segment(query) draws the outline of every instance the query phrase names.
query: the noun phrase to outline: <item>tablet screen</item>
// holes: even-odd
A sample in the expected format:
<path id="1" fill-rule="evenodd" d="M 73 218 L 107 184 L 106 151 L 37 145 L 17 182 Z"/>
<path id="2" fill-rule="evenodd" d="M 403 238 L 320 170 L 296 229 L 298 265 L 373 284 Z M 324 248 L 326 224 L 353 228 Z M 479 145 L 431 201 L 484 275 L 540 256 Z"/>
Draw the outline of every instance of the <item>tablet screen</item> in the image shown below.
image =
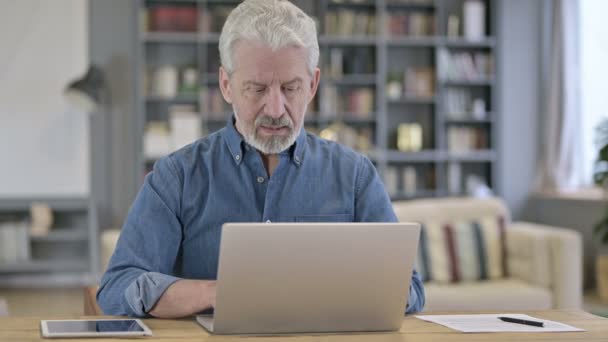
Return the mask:
<path id="1" fill-rule="evenodd" d="M 144 332 L 144 329 L 140 326 L 136 320 L 130 319 L 124 320 L 88 320 L 78 321 L 47 321 L 48 332 L 51 334 L 74 333 L 87 333 L 104 332 L 108 333 L 131 332 Z"/>

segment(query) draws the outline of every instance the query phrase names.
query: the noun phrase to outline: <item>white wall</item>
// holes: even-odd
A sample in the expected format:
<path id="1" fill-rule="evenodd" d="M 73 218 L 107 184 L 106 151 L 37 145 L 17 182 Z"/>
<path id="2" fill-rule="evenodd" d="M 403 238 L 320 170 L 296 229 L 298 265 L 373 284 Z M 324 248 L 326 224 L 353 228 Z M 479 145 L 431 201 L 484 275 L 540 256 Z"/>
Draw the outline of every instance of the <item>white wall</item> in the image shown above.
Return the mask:
<path id="1" fill-rule="evenodd" d="M 498 65 L 500 76 L 499 104 L 500 112 L 499 134 L 501 159 L 499 170 L 499 182 L 503 197 L 511 210 L 514 219 L 519 219 L 523 214 L 529 194 L 533 190 L 538 152 L 537 154 L 541 94 L 540 77 L 542 1 L 516 0 L 503 0 L 498 2 L 498 29 L 501 33 L 500 52 L 498 58 Z"/>
<path id="2" fill-rule="evenodd" d="M 88 120 L 86 116 L 70 108 L 62 97 L 62 91 L 67 83 L 83 74 L 88 64 L 87 0 L 2 0 L 0 18 L 0 197 L 74 195 L 85 195 L 89 193 L 88 162 Z"/>

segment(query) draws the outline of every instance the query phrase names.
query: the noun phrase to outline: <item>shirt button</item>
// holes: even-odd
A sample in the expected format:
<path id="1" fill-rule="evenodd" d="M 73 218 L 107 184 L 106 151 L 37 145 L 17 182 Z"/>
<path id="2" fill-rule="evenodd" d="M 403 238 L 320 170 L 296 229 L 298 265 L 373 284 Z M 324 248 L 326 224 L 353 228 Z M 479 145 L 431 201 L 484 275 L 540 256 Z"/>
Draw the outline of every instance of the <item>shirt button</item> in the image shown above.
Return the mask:
<path id="1" fill-rule="evenodd" d="M 237 154 L 235 157 L 235 158 L 238 162 L 240 159 L 240 155 Z"/>
<path id="2" fill-rule="evenodd" d="M 257 178 L 257 182 L 259 183 L 263 183 L 264 181 L 264 177 L 260 177 L 262 176 L 258 177 Z"/>

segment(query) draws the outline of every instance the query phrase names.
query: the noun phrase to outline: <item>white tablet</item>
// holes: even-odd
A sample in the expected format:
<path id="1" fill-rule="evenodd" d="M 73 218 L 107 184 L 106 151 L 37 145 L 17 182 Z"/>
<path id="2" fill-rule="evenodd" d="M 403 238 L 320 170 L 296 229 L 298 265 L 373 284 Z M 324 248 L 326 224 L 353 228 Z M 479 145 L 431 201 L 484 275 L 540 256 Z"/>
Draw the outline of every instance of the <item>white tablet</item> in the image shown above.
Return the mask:
<path id="1" fill-rule="evenodd" d="M 148 336 L 153 336 L 151 331 L 140 319 L 102 319 L 98 320 L 41 320 L 41 326 L 42 336 L 46 338 L 59 338 L 82 337 L 125 337 Z"/>

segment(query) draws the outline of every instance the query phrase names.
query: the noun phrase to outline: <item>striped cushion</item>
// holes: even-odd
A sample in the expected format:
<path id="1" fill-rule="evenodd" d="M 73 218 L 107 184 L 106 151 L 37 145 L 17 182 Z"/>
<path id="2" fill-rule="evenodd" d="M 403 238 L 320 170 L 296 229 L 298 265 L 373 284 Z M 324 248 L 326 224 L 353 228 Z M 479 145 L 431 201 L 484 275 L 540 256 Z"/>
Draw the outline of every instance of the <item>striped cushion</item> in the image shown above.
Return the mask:
<path id="1" fill-rule="evenodd" d="M 462 221 L 448 222 L 430 221 L 422 223 L 422 228 L 416 266 L 424 282 L 431 281 L 439 283 L 450 283 L 504 278 L 507 274 L 505 251 L 505 241 L 504 220 L 503 216 L 487 216 L 474 221 Z"/>

